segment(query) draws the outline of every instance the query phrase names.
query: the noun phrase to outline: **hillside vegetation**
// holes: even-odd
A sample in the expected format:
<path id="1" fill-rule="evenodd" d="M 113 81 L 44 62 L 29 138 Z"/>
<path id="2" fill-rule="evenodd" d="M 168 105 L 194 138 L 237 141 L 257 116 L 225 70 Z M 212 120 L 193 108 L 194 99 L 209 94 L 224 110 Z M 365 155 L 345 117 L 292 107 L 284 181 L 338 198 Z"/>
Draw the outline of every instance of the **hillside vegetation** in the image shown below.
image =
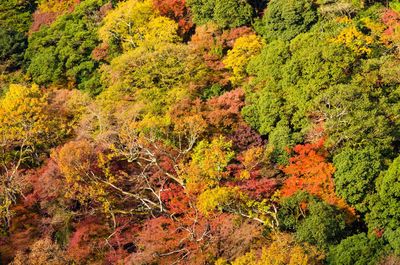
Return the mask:
<path id="1" fill-rule="evenodd" d="M 383 0 L 0 0 L 0 264 L 26 265 L 125 264 L 306 265 L 400 265 L 400 1 Z"/>

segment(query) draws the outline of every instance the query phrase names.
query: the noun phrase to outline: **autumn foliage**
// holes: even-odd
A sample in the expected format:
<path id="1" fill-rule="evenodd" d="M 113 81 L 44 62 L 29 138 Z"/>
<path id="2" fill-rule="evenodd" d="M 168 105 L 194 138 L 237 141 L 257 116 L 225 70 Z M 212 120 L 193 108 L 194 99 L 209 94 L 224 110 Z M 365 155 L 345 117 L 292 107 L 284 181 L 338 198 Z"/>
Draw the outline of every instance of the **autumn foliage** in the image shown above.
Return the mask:
<path id="1" fill-rule="evenodd" d="M 121 264 L 216 265 L 379 265 L 395 263 L 400 255 L 399 150 L 400 114 L 400 1 L 331 0 L 0 0 L 0 264 L 23 265 Z"/>
<path id="2" fill-rule="evenodd" d="M 289 176 L 284 182 L 284 184 L 281 190 L 281 195 L 284 197 L 289 197 L 299 191 L 305 191 L 320 198 L 329 203 L 345 209 L 348 208 L 352 213 L 353 211 L 346 204 L 343 199 L 339 198 L 335 193 L 335 188 L 333 180 L 333 174 L 335 171 L 333 164 L 326 161 L 327 156 L 328 154 L 324 148 L 325 139 L 321 138 L 315 142 L 303 145 L 298 145 L 293 148 L 294 156 L 290 158 L 288 165 L 282 169 L 285 174 Z"/>
<path id="3" fill-rule="evenodd" d="M 161 0 L 153 0 L 153 4 L 155 8 L 159 11 L 161 15 L 168 17 L 176 21 L 178 24 L 182 33 L 184 34 L 189 32 L 193 28 L 193 23 L 191 20 L 191 15 L 186 5 L 186 0 L 169 0 L 165 1 Z"/>

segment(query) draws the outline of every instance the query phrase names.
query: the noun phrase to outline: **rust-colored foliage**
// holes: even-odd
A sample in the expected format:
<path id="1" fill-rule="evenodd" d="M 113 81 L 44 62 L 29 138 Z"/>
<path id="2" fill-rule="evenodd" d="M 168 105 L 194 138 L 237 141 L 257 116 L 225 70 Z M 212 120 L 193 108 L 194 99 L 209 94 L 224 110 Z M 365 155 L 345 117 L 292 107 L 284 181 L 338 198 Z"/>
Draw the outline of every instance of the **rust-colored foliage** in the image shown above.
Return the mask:
<path id="1" fill-rule="evenodd" d="M 183 188 L 175 183 L 164 187 L 161 193 L 161 198 L 168 214 L 148 219 L 141 228 L 136 238 L 137 250 L 125 261 L 130 264 L 145 264 L 149 263 L 166 264 L 170 264 L 179 261 L 189 264 L 204 264 L 209 256 L 209 245 L 211 237 L 209 221 L 194 208 L 194 204 L 188 196 Z"/>
<path id="2" fill-rule="evenodd" d="M 230 30 L 223 31 L 213 24 L 208 24 L 196 27 L 196 31 L 188 44 L 193 53 L 202 57 L 206 65 L 212 72 L 207 75 L 207 79 L 213 84 L 217 83 L 223 86 L 229 85 L 229 75 L 222 61 L 228 50 L 232 48 L 234 43 L 237 38 L 254 33 L 251 29 L 246 27 L 242 27 Z"/>
<path id="3" fill-rule="evenodd" d="M 106 260 L 111 264 L 116 264 L 133 253 L 138 251 L 135 239 L 140 229 L 140 227 L 136 223 L 134 219 L 126 217 L 116 217 L 116 227 L 113 231 L 111 235 L 107 239 L 107 245 L 109 246 L 109 250 L 106 253 Z"/>
<path id="4" fill-rule="evenodd" d="M 279 181 L 274 177 L 277 173 L 269 163 L 267 157 L 265 157 L 265 151 L 263 147 L 257 147 L 255 146 L 244 151 L 235 158 L 241 163 L 237 164 L 232 164 L 227 167 L 230 174 L 234 179 L 234 181 L 229 182 L 228 185 L 233 187 L 237 187 L 251 199 L 258 200 L 269 198 L 273 195 L 277 188 Z"/>
<path id="5" fill-rule="evenodd" d="M 234 90 L 227 92 L 220 96 L 219 97 L 210 99 L 207 103 L 207 105 L 210 110 L 207 114 L 208 123 L 218 128 L 227 128 L 234 129 L 238 127 L 242 121 L 240 110 L 245 105 L 244 100 L 245 96 L 244 91 L 239 88 Z"/>
<path id="6" fill-rule="evenodd" d="M 33 22 L 30 29 L 30 32 L 35 32 L 40 30 L 41 26 L 48 25 L 52 24 L 57 18 L 59 15 L 58 13 L 54 12 L 41 12 L 38 10 L 33 13 Z"/>
<path id="7" fill-rule="evenodd" d="M 345 209 L 350 210 L 349 206 L 344 201 L 335 194 L 333 176 L 335 169 L 332 163 L 327 162 L 327 152 L 324 148 L 325 139 L 323 138 L 315 142 L 302 145 L 298 145 L 293 148 L 294 156 L 290 158 L 288 165 L 282 169 L 284 173 L 289 176 L 285 181 L 280 193 L 284 197 L 288 197 L 301 190 L 316 196 L 333 205 L 335 205 Z"/>
<path id="8" fill-rule="evenodd" d="M 41 2 L 38 8 L 33 15 L 33 21 L 30 29 L 30 33 L 32 33 L 40 30 L 41 26 L 49 25 L 53 23 L 58 17 L 66 13 L 71 13 L 74 9 L 82 0 L 46 0 Z"/>
<path id="9" fill-rule="evenodd" d="M 206 250 L 210 237 L 209 224 L 203 217 L 195 215 L 193 211 L 189 211 L 187 214 L 179 218 L 160 217 L 148 220 L 140 233 L 139 232 L 138 244 L 142 251 L 133 254 L 129 259 L 130 263 L 135 264 L 153 263 L 162 264 L 170 264 L 177 261 L 181 261 L 188 264 L 203 264 L 207 259 L 207 254 Z"/>
<path id="10" fill-rule="evenodd" d="M 62 181 L 61 174 L 56 163 L 53 159 L 48 159 L 45 163 L 41 168 L 37 170 L 33 170 L 26 175 L 26 179 L 29 183 L 32 189 L 30 193 L 25 196 L 24 202 L 26 206 L 32 206 L 36 203 L 39 203 L 43 207 L 50 202 L 62 196 L 62 191 L 63 185 Z"/>
<path id="11" fill-rule="evenodd" d="M 188 207 L 185 213 L 178 215 L 172 215 L 172 218 L 163 216 L 147 221 L 138 236 L 138 247 L 142 250 L 131 255 L 126 261 L 133 264 L 145 264 L 149 263 L 164 264 L 171 264 L 178 261 L 182 264 L 209 264 L 216 255 L 222 256 L 228 258 L 239 256 L 246 252 L 249 244 L 257 243 L 262 244 L 262 240 L 261 233 L 263 229 L 262 225 L 246 220 L 242 221 L 237 216 L 229 214 L 219 214 L 208 220 L 202 216 L 193 208 Z"/>
<path id="12" fill-rule="evenodd" d="M 161 198 L 163 202 L 168 209 L 168 211 L 172 214 L 185 214 L 189 207 L 190 201 L 186 194 L 185 195 L 184 189 L 180 186 L 175 184 L 171 184 L 163 190 L 161 194 Z"/>
<path id="13" fill-rule="evenodd" d="M 89 217 L 76 224 L 75 231 L 70 238 L 68 247 L 67 252 L 69 257 L 73 260 L 79 263 L 94 261 L 100 257 L 97 256 L 102 254 L 100 250 L 106 250 L 106 243 L 104 238 L 107 238 L 111 233 L 108 228 L 104 223 L 104 220 L 100 220 L 95 217 Z"/>
<path id="14" fill-rule="evenodd" d="M 174 20 L 178 23 L 181 34 L 184 34 L 190 31 L 193 26 L 193 22 L 192 22 L 190 13 L 188 9 L 185 4 L 186 0 L 153 0 L 153 4 L 155 8 L 159 11 L 162 16 L 168 17 Z"/>
<path id="15" fill-rule="evenodd" d="M 230 214 L 223 213 L 215 217 L 210 224 L 210 228 L 213 233 L 213 242 L 214 246 L 218 251 L 220 257 L 224 257 L 231 260 L 245 253 L 250 245 L 254 247 L 266 244 L 265 239 L 262 235 L 262 232 L 264 228 L 261 224 L 247 220 L 241 220 L 240 217 Z"/>
<path id="16" fill-rule="evenodd" d="M 64 252 L 57 243 L 53 242 L 48 236 L 44 238 L 39 240 L 34 243 L 30 248 L 29 253 L 19 252 L 14 259 L 12 265 L 40 265 L 44 264 L 49 265 L 58 265 L 67 264 L 68 262 Z"/>
<path id="17" fill-rule="evenodd" d="M 261 200 L 262 199 L 271 197 L 276 190 L 277 186 L 277 182 L 275 179 L 263 178 L 258 178 L 256 179 L 251 179 L 243 181 L 242 182 L 239 186 L 240 190 L 247 194 L 250 198 L 255 199 Z"/>
<path id="18" fill-rule="evenodd" d="M 221 37 L 221 38 L 225 44 L 228 48 L 232 48 L 234 45 L 235 40 L 241 37 L 249 35 L 254 34 L 254 31 L 250 28 L 246 26 L 242 26 L 242 27 L 235 28 L 227 31 L 224 31 Z"/>
<path id="19" fill-rule="evenodd" d="M 35 240 L 39 238 L 41 234 L 40 227 L 40 216 L 34 212 L 30 211 L 21 205 L 17 205 L 11 209 L 14 213 L 9 229 L 8 228 L 9 235 L 8 237 L 4 236 L 0 236 L 0 253 L 2 253 L 0 261 L 4 262 L 4 264 L 8 264 L 18 251 L 26 251 Z"/>
<path id="20" fill-rule="evenodd" d="M 386 9 L 381 18 L 382 21 L 385 25 L 387 27 L 382 36 L 384 42 L 388 45 L 397 45 L 400 40 L 400 13 L 392 9 Z"/>
<path id="21" fill-rule="evenodd" d="M 109 44 L 107 43 L 103 43 L 99 45 L 93 50 L 91 55 L 94 60 L 99 61 L 106 60 L 108 56 L 109 50 Z"/>

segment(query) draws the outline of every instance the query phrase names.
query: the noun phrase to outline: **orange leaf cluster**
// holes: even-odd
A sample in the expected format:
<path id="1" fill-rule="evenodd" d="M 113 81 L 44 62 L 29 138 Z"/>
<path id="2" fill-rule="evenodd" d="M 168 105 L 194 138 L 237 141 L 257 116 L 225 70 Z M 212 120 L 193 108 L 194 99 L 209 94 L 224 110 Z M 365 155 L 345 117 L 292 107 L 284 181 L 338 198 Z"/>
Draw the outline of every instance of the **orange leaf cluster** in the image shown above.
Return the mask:
<path id="1" fill-rule="evenodd" d="M 333 178 L 333 174 L 335 171 L 333 164 L 326 161 L 328 153 L 323 149 L 325 140 L 326 139 L 322 138 L 315 142 L 302 145 L 298 145 L 293 148 L 294 155 L 289 161 L 289 165 L 283 168 L 284 173 L 289 176 L 285 181 L 280 195 L 284 197 L 289 197 L 298 191 L 305 191 L 320 198 L 330 204 L 335 205 L 352 213 L 354 210 L 349 208 L 343 199 L 339 198 L 335 193 Z"/>

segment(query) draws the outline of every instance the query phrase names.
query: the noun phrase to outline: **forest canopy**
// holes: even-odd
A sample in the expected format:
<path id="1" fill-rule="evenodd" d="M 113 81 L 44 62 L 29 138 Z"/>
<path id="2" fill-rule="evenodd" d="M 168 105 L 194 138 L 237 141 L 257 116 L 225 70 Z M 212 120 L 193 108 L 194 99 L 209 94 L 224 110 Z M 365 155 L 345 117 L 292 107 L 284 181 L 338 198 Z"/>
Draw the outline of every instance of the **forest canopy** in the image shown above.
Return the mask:
<path id="1" fill-rule="evenodd" d="M 288 264 L 377 265 L 400 264 L 400 1 L 342 0 L 2 0 L 0 6 L 0 264 L 29 265 L 55 264 L 148 264 L 283 265 Z"/>

